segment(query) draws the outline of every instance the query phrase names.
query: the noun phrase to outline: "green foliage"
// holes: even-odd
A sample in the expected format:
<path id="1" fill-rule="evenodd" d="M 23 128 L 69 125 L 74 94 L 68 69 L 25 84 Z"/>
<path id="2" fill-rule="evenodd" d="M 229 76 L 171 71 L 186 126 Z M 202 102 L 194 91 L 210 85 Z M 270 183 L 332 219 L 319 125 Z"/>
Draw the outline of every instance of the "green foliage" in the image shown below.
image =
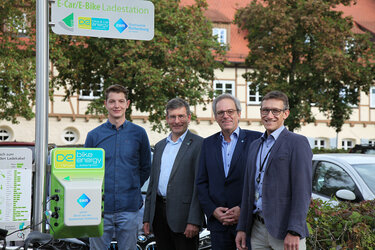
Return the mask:
<path id="1" fill-rule="evenodd" d="M 374 214 L 375 200 L 358 203 L 340 202 L 337 206 L 333 206 L 328 202 L 324 202 L 320 200 L 312 200 L 308 214 L 307 219 L 310 235 L 307 239 L 307 249 L 373 249 L 375 245 L 375 218 Z"/>
<path id="2" fill-rule="evenodd" d="M 343 17 L 341 12 L 332 10 L 338 4 L 348 5 L 353 2 L 349 0 L 266 0 L 262 1 L 254 0 L 247 7 L 239 9 L 234 20 L 240 28 L 248 32 L 246 37 L 250 51 L 245 63 L 254 70 L 243 74 L 246 80 L 252 82 L 251 87 L 254 91 L 259 90 L 262 95 L 272 90 L 281 90 L 289 96 L 291 112 L 286 124 L 290 130 L 301 127 L 301 122 L 311 122 L 315 120 L 311 108 L 312 103 L 331 120 L 329 125 L 339 132 L 345 120 L 349 119 L 353 105 L 358 103 L 360 91 L 367 93 L 375 78 L 375 47 L 369 34 L 354 34 L 351 30 L 354 24 L 350 17 Z"/>
<path id="3" fill-rule="evenodd" d="M 0 118 L 17 123 L 16 116 L 21 116 L 30 119 L 34 117 L 32 110 L 35 98 L 35 12 L 35 0 L 23 1 L 25 0 L 2 0 L 0 4 L 0 96 Z"/>
<path id="4" fill-rule="evenodd" d="M 313 154 L 331 153 L 348 153 L 349 151 L 349 150 L 333 148 L 334 149 L 323 148 L 319 149 L 317 148 L 313 148 L 312 150 Z"/>
<path id="5" fill-rule="evenodd" d="M 202 13 L 207 6 L 205 0 L 196 0 L 195 6 L 179 7 L 180 1 L 160 0 L 154 0 L 155 10 L 155 37 L 150 41 L 142 41 L 81 37 L 51 35 L 51 48 L 50 57 L 59 73 L 53 79 L 53 86 L 65 88 L 67 96 L 77 92 L 82 89 L 96 90 L 102 81 L 105 88 L 113 84 L 121 84 L 131 90 L 129 98 L 136 109 L 149 114 L 148 120 L 153 124 L 153 129 L 161 130 L 164 125 L 159 122 L 165 118 L 165 106 L 168 100 L 178 96 L 187 100 L 191 105 L 204 104 L 212 95 L 209 82 L 214 76 L 214 69 L 223 68 L 223 63 L 214 59 L 216 55 L 219 59 L 225 52 L 225 47 L 221 46 L 212 35 L 212 25 Z M 89 104 L 89 113 L 104 114 L 103 97 Z M 130 119 L 130 108 L 126 118 Z"/>

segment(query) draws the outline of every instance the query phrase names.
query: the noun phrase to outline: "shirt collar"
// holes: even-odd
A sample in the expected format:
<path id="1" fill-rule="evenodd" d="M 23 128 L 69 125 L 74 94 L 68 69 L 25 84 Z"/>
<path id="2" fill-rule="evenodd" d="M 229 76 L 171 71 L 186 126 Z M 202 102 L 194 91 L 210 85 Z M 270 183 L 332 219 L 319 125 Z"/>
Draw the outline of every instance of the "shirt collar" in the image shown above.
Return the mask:
<path id="1" fill-rule="evenodd" d="M 277 139 L 280 135 L 283 130 L 284 130 L 285 126 L 283 124 L 282 126 L 270 134 L 270 136 L 272 136 L 276 142 Z M 261 137 L 263 140 L 263 141 L 267 140 L 267 130 L 266 133 L 265 131 Z"/>
<path id="2" fill-rule="evenodd" d="M 168 137 L 166 139 L 167 143 L 170 142 L 168 143 L 176 144 L 182 142 L 185 138 L 188 131 L 188 129 L 187 129 L 184 134 L 183 134 L 178 138 L 176 142 L 175 143 L 172 139 L 172 133 L 170 133 Z"/>
<path id="3" fill-rule="evenodd" d="M 110 122 L 109 119 L 108 119 L 106 123 L 105 123 L 107 127 L 114 129 L 117 129 L 115 125 Z M 125 119 L 124 123 L 119 126 L 119 129 L 121 129 L 125 126 L 128 121 L 126 120 Z"/>
<path id="4" fill-rule="evenodd" d="M 237 139 L 239 136 L 240 130 L 239 125 L 232 133 L 230 136 L 232 139 L 232 136 L 236 136 Z M 220 135 L 220 137 L 223 141 L 224 139 L 224 137 L 221 130 Z"/>

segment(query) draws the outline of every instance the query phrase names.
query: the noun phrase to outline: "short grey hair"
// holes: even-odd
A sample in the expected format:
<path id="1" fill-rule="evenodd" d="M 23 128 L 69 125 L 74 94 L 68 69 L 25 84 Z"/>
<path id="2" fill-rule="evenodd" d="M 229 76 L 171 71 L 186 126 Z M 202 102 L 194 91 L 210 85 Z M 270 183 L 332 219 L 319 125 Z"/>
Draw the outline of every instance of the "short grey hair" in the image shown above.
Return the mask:
<path id="1" fill-rule="evenodd" d="M 169 101 L 168 102 L 166 106 L 166 113 L 168 116 L 168 110 L 173 110 L 183 107 L 187 108 L 186 109 L 187 115 L 190 115 L 191 113 L 189 104 L 184 100 L 181 98 L 174 98 Z"/>
<path id="2" fill-rule="evenodd" d="M 228 93 L 225 93 L 220 95 L 213 100 L 212 107 L 213 111 L 216 117 L 216 106 L 218 102 L 224 99 L 231 99 L 235 104 L 237 111 L 237 113 L 241 112 L 241 107 L 240 102 L 237 98 L 232 95 Z"/>
<path id="3" fill-rule="evenodd" d="M 269 92 L 262 98 L 261 105 L 262 107 L 263 101 L 271 99 L 275 99 L 280 100 L 282 101 L 284 106 L 284 110 L 289 110 L 289 102 L 288 98 L 286 94 L 280 91 L 276 91 L 278 90 Z"/>

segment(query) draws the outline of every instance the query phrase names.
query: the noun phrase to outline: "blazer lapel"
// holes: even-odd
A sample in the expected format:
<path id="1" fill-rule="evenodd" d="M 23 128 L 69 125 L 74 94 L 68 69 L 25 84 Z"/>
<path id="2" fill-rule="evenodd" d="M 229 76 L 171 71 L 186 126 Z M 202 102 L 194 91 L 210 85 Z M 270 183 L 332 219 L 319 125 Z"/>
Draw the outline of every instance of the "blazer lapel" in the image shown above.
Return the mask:
<path id="1" fill-rule="evenodd" d="M 189 147 L 192 143 L 193 141 L 190 130 L 188 131 L 184 139 L 176 156 L 172 169 L 169 179 L 170 180 L 175 174 L 178 168 L 181 164 L 180 163 Z"/>
<path id="2" fill-rule="evenodd" d="M 233 172 L 237 162 L 241 155 L 247 152 L 243 152 L 244 150 L 244 145 L 246 145 L 246 142 L 247 138 L 245 133 L 240 129 L 240 131 L 239 135 L 233 155 L 231 161 L 230 168 L 228 174 L 228 176 Z"/>
<path id="3" fill-rule="evenodd" d="M 252 150 L 249 152 L 248 161 L 253 161 L 254 167 L 252 167 L 251 173 L 251 177 L 255 176 L 256 170 L 256 166 L 257 156 L 260 149 L 260 147 L 262 143 L 262 138 L 258 138 L 257 140 L 253 142 L 256 146 L 255 149 L 257 150 Z"/>
<path id="4" fill-rule="evenodd" d="M 285 127 L 284 129 L 280 134 L 278 138 L 273 146 L 267 162 L 267 166 L 265 170 L 266 171 L 268 170 L 269 166 L 273 159 L 276 153 L 285 139 L 284 137 L 287 135 L 288 130 Z"/>
<path id="5" fill-rule="evenodd" d="M 223 178 L 225 178 L 224 163 L 223 164 L 222 151 L 222 140 L 220 136 L 220 132 L 218 133 L 217 133 L 215 146 L 214 155 L 215 153 L 216 162 L 218 163 L 217 166 L 218 166 L 220 175 L 222 175 Z"/>

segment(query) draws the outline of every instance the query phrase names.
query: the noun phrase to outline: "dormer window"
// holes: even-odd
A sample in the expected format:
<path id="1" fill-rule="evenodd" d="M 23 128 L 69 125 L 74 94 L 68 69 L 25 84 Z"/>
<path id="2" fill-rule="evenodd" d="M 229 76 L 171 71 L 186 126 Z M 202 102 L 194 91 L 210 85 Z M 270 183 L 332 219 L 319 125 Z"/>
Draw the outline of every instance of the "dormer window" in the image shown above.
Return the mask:
<path id="1" fill-rule="evenodd" d="M 213 28 L 213 36 L 216 36 L 217 37 L 217 41 L 221 44 L 227 44 L 227 29 L 225 28 Z"/>

